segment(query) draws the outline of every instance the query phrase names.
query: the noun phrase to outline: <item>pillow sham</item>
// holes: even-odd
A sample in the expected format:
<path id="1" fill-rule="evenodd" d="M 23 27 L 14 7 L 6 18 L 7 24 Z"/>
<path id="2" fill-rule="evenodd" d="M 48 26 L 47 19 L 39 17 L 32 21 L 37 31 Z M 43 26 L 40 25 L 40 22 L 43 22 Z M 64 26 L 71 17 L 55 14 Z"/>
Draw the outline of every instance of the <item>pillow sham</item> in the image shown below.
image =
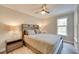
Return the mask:
<path id="1" fill-rule="evenodd" d="M 35 31 L 33 30 L 27 30 L 29 36 L 30 35 L 34 35 L 35 33 Z"/>

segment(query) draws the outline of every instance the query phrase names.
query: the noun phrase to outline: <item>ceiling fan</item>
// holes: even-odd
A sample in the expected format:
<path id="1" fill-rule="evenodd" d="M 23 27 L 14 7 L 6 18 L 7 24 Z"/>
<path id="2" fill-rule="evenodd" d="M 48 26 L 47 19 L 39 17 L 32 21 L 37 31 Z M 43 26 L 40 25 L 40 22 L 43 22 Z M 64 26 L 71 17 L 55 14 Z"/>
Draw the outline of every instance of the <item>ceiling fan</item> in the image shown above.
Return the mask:
<path id="1" fill-rule="evenodd" d="M 47 14 L 45 13 L 49 14 L 51 12 L 49 12 L 46 4 L 43 4 L 41 8 L 40 7 L 41 10 L 36 12 L 36 13 Z"/>

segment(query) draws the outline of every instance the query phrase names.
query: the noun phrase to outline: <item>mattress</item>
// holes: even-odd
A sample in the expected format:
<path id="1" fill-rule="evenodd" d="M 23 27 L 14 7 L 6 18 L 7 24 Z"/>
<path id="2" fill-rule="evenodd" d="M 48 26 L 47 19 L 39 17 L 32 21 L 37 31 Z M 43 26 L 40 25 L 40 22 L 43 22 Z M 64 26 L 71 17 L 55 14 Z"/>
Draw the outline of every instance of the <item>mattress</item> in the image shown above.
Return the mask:
<path id="1" fill-rule="evenodd" d="M 56 48 L 59 44 L 59 43 L 61 40 L 61 36 L 57 35 L 47 34 L 36 34 L 34 35 L 27 35 L 29 36 L 25 35 L 24 37 L 24 41 L 28 44 L 42 53 L 46 54 L 49 53 L 53 53 L 56 49 Z"/>

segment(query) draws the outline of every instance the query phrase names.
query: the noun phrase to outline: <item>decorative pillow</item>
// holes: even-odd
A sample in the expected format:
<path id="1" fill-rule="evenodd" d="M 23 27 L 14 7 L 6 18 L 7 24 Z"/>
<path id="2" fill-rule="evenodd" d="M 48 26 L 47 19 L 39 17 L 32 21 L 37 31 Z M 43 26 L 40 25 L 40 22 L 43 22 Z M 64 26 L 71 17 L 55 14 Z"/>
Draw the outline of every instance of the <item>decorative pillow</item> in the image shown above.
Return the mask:
<path id="1" fill-rule="evenodd" d="M 35 33 L 38 34 L 42 32 L 38 29 L 35 29 Z"/>
<path id="2" fill-rule="evenodd" d="M 35 33 L 35 31 L 33 30 L 27 30 L 29 36 L 30 35 L 34 35 Z"/>

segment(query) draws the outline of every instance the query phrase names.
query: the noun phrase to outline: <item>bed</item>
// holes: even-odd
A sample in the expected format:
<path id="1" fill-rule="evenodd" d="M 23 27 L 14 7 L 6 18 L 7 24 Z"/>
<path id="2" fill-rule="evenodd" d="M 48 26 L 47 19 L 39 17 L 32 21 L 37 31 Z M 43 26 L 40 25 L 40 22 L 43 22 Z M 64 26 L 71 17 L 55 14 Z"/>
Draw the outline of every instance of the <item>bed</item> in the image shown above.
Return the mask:
<path id="1" fill-rule="evenodd" d="M 57 35 L 50 34 L 41 32 L 39 29 L 39 26 L 35 24 L 36 25 L 32 24 L 22 24 L 22 38 L 20 39 L 12 39 L 8 40 L 10 39 L 4 41 L 3 44 L 1 40 L 1 45 L 2 45 L 4 46 L 0 46 L 2 48 L 0 49 L 1 51 L 4 50 L 4 51 L 0 53 L 14 54 L 60 54 L 63 47 L 63 40 L 61 36 Z"/>
<path id="2" fill-rule="evenodd" d="M 63 40 L 61 36 L 52 34 L 43 33 L 39 30 L 39 26 L 35 24 L 36 25 L 32 24 L 22 24 L 22 37 L 24 41 L 25 46 L 26 46 L 34 52 L 40 54 L 60 54 L 63 47 Z"/>

